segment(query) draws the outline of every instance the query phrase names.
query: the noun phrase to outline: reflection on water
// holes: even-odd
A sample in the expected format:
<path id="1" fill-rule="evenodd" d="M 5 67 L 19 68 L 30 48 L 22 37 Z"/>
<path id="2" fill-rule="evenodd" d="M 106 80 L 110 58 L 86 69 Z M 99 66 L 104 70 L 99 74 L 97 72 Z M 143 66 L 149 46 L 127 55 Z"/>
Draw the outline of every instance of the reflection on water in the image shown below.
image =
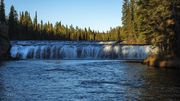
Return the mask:
<path id="1" fill-rule="evenodd" d="M 126 63 L 121 61 L 101 60 L 64 60 L 60 61 L 54 60 L 26 60 L 22 61 L 17 61 L 7 62 L 0 66 L 0 101 L 125 101 L 129 100 L 132 101 L 136 100 L 145 101 L 159 101 L 157 100 L 165 101 L 169 101 L 180 100 L 180 86 L 179 73 L 174 70 L 163 70 L 148 68 L 140 64 Z"/>

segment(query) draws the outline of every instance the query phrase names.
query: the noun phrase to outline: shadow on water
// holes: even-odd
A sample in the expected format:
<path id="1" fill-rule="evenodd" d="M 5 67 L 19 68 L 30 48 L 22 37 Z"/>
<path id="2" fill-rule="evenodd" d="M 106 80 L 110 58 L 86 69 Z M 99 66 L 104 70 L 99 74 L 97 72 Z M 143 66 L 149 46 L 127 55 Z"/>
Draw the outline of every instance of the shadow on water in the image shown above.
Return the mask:
<path id="1" fill-rule="evenodd" d="M 163 69 L 158 69 L 152 68 L 148 70 L 143 72 L 141 78 L 145 79 L 144 80 L 144 85 L 139 90 L 140 94 L 139 96 L 139 100 L 144 101 L 154 100 L 155 101 L 175 101 L 180 100 L 180 78 L 179 80 L 180 75 L 180 71 L 175 70 Z"/>
<path id="2" fill-rule="evenodd" d="M 3 75 L 1 73 L 0 71 L 0 74 L 0 101 L 4 101 L 5 100 L 5 96 L 4 93 L 5 93 L 4 80 Z M 1 72 L 1 69 L 2 63 L 0 63 L 0 70 Z"/>

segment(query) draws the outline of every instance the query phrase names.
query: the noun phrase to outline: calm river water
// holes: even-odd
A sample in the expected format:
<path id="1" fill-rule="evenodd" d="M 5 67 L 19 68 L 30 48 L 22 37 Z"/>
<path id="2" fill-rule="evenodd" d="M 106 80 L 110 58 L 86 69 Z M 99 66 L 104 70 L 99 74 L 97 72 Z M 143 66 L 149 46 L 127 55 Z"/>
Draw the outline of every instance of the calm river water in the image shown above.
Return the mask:
<path id="1" fill-rule="evenodd" d="M 174 70 L 168 70 L 149 68 L 140 64 L 131 63 L 127 63 L 122 61 L 116 60 L 21 60 L 19 61 L 12 61 L 6 62 L 1 64 L 0 69 L 0 101 L 137 101 L 176 101 L 180 100 L 180 76 L 178 72 Z"/>

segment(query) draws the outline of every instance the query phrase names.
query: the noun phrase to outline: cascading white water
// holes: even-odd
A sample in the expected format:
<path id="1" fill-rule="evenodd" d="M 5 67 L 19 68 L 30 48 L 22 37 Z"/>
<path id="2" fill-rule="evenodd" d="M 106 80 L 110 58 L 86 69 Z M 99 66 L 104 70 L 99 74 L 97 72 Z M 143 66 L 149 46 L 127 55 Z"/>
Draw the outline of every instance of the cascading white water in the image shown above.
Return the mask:
<path id="1" fill-rule="evenodd" d="M 99 42 L 59 42 L 39 41 L 36 42 L 32 41 L 28 41 L 19 42 L 21 41 L 17 42 L 12 42 L 11 55 L 12 57 L 22 59 L 143 59 L 147 57 L 151 50 L 151 46 L 147 45 L 122 45 L 118 44 L 116 45 L 111 43 Z"/>

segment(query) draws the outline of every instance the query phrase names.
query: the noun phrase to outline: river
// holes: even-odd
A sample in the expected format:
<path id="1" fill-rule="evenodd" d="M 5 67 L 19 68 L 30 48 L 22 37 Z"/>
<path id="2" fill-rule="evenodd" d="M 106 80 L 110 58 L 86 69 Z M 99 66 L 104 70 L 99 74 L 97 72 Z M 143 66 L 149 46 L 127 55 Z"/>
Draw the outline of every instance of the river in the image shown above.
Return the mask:
<path id="1" fill-rule="evenodd" d="M 127 47 L 131 47 L 131 49 L 137 49 L 142 51 L 134 51 L 132 55 L 126 48 L 126 55 L 122 55 L 122 51 L 118 52 L 119 56 L 113 59 L 114 50 L 108 51 L 103 51 L 103 54 L 108 54 L 109 57 L 102 55 L 96 56 L 100 58 L 95 59 L 94 55 L 85 55 L 81 52 L 77 54 L 82 54 L 78 57 L 77 55 L 72 57 L 65 55 L 66 58 L 53 56 L 53 55 L 44 56 L 44 54 L 53 54 L 49 51 L 45 51 L 41 52 L 42 56 L 36 57 L 34 47 L 40 47 L 43 45 L 48 45 L 43 43 L 38 42 L 39 44 L 34 43 L 30 42 L 17 42 L 13 43 L 13 47 L 17 47 L 17 52 L 11 50 L 11 56 L 17 56 L 22 60 L 3 62 L 0 66 L 0 101 L 128 101 L 176 101 L 180 100 L 180 79 L 179 81 L 180 73 L 176 70 L 171 70 L 150 68 L 141 64 L 137 63 L 127 63 L 125 59 L 142 59 L 147 55 L 149 50 L 144 51 L 144 49 L 147 49 L 147 46 L 140 46 L 141 48 L 137 46 L 125 46 Z M 95 44 L 90 44 L 91 47 L 97 46 L 101 50 L 105 49 L 107 44 L 99 45 Z M 82 44 L 85 46 L 77 45 L 74 46 L 78 46 L 80 50 L 89 45 Z M 54 46 L 58 47 L 59 41 L 57 44 L 54 43 L 50 46 Z M 32 54 L 30 59 L 27 54 Z M 64 47 L 71 44 L 68 44 L 61 46 Z M 124 56 L 121 60 L 120 56 Z M 53 52 L 56 52 L 56 47 Z M 118 48 L 122 50 L 121 46 Z M 15 54 L 22 54 L 20 55 L 13 55 Z M 90 50 L 87 47 L 86 50 Z M 72 51 L 74 50 L 67 48 Z M 59 51 L 58 54 L 62 53 Z M 62 48 L 57 48 L 60 50 Z M 101 54 L 101 52 L 97 54 Z"/>

